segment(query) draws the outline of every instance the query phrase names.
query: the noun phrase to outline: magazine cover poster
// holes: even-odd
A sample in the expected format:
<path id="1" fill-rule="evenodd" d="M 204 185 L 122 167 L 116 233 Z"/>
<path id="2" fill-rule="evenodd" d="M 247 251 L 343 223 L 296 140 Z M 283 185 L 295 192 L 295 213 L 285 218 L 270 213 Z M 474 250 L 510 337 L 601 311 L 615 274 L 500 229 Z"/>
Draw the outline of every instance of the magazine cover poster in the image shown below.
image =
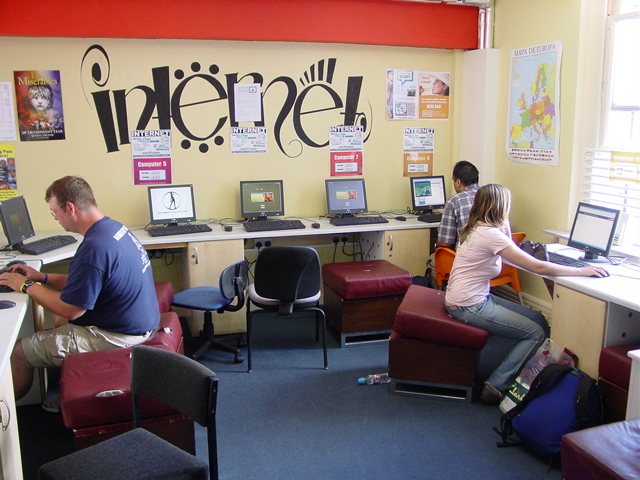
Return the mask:
<path id="1" fill-rule="evenodd" d="M 55 70 L 47 71 L 14 71 L 14 78 L 20 137 L 22 141 L 56 140 L 65 138 L 64 121 L 62 103 L 60 71 Z"/>

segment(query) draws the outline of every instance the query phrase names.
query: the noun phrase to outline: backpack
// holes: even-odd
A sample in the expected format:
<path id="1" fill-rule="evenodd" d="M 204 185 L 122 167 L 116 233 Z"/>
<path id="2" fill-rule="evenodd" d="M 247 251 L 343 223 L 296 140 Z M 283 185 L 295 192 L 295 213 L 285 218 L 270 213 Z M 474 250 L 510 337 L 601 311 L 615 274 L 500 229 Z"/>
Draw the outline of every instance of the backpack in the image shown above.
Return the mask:
<path id="1" fill-rule="evenodd" d="M 502 447 L 525 444 L 540 455 L 552 461 L 560 459 L 561 436 L 571 432 L 602 424 L 602 395 L 594 379 L 578 369 L 567 365 L 554 364 L 546 367 L 539 373 L 521 402 L 502 416 L 499 430 L 494 428 L 502 437 L 502 442 L 497 443 L 498 447 Z M 512 441 L 508 438 L 515 433 L 521 441 Z"/>

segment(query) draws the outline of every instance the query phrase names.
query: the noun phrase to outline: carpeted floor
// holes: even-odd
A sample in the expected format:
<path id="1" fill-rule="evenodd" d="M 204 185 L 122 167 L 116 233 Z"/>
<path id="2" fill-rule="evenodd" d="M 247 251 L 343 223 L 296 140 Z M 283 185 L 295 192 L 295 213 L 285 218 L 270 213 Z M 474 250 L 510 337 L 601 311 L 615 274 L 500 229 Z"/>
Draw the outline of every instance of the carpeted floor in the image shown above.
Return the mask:
<path id="1" fill-rule="evenodd" d="M 329 371 L 322 368 L 322 350 L 314 341 L 313 321 L 309 319 L 273 319 L 257 317 L 255 323 L 253 373 L 246 373 L 246 363 L 235 365 L 231 354 L 210 351 L 200 361 L 216 372 L 220 382 L 218 402 L 218 446 L 220 478 L 252 480 L 283 479 L 325 480 L 330 479 L 475 479 L 560 480 L 561 475 L 557 467 L 548 468 L 545 462 L 522 447 L 498 448 L 496 444 L 500 437 L 491 429 L 499 424 L 500 410 L 474 402 L 470 404 L 394 395 L 392 384 L 369 386 L 358 385 L 357 379 L 365 374 L 387 372 L 387 344 L 340 348 L 335 338 L 329 336 Z M 34 479 L 37 466 L 72 449 L 72 437 L 62 424 L 60 416 L 43 412 L 38 406 L 19 407 L 19 422 L 26 480 Z M 205 429 L 197 428 L 198 456 L 206 457 Z"/>

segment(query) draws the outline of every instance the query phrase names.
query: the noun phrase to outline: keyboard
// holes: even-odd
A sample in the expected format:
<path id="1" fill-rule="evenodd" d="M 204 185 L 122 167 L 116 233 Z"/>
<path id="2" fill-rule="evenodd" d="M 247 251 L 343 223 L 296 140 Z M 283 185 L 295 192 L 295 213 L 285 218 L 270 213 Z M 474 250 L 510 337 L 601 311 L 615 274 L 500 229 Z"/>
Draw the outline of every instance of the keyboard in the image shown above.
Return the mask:
<path id="1" fill-rule="evenodd" d="M 360 225 L 373 224 L 388 223 L 388 220 L 380 216 L 349 216 L 347 217 L 335 217 L 330 219 L 330 223 L 336 226 L 354 226 Z"/>
<path id="2" fill-rule="evenodd" d="M 302 229 L 307 228 L 300 220 L 294 219 L 292 220 L 266 220 L 248 221 L 243 224 L 246 231 L 251 232 L 270 231 L 279 230 Z"/>
<path id="3" fill-rule="evenodd" d="M 24 244 L 16 249 L 22 254 L 35 255 L 39 255 L 77 242 L 76 238 L 70 235 L 56 235 L 48 237 L 25 244 Z"/>
<path id="4" fill-rule="evenodd" d="M 559 265 L 580 268 L 586 267 L 592 265 L 588 263 L 577 259 L 552 252 L 548 252 L 549 260 L 551 262 Z"/>
<path id="5" fill-rule="evenodd" d="M 428 223 L 436 223 L 441 222 L 442 217 L 442 213 L 432 213 L 428 214 L 423 214 L 418 216 L 416 220 Z"/>
<path id="6" fill-rule="evenodd" d="M 179 224 L 177 225 L 166 225 L 168 226 L 150 228 L 147 232 L 153 237 L 198 233 L 209 232 L 213 230 L 207 224 Z"/>

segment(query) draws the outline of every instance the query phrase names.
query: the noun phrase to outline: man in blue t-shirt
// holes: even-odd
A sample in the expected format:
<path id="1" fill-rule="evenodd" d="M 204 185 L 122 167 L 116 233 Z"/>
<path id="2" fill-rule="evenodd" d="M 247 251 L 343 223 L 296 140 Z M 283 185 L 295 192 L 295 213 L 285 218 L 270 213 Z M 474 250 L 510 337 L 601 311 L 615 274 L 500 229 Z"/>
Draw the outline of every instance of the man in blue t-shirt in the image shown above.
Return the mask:
<path id="1" fill-rule="evenodd" d="M 81 234 L 84 238 L 71 262 L 68 274 L 46 274 L 24 265 L 15 265 L 9 268 L 10 272 L 0 275 L 0 282 L 28 295 L 50 312 L 64 320 L 57 321 L 54 329 L 38 332 L 17 341 L 11 356 L 11 362 L 16 400 L 25 395 L 31 386 L 35 367 L 59 367 L 66 355 L 74 353 L 128 347 L 144 342 L 159 323 L 159 311 L 150 262 L 145 250 L 135 236 L 122 224 L 104 215 L 99 211 L 91 187 L 81 177 L 67 176 L 56 181 L 47 189 L 45 198 L 54 217 L 66 231 Z"/>

